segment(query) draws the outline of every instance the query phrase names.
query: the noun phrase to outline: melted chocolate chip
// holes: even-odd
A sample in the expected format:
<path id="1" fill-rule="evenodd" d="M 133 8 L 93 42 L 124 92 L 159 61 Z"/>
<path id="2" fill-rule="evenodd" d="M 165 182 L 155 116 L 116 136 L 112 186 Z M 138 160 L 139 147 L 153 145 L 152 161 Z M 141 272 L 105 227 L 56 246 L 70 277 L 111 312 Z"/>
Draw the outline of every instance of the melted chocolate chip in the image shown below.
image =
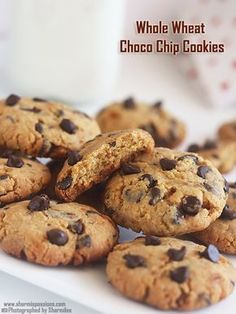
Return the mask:
<path id="1" fill-rule="evenodd" d="M 89 247 L 87 248 L 91 247 L 92 241 L 91 242 L 91 237 L 88 235 L 86 235 L 77 240 L 76 247 L 76 249 L 80 249 L 84 247 Z"/>
<path id="2" fill-rule="evenodd" d="M 213 245 L 211 244 L 207 246 L 205 250 L 201 253 L 199 254 L 203 257 L 215 263 L 219 262 L 220 256 L 218 249 Z"/>
<path id="3" fill-rule="evenodd" d="M 43 124 L 39 122 L 35 124 L 35 130 L 40 133 L 43 133 Z"/>
<path id="4" fill-rule="evenodd" d="M 236 212 L 229 208 L 230 207 L 226 204 L 224 208 L 220 217 L 222 219 L 227 220 L 231 220 L 236 219 Z"/>
<path id="5" fill-rule="evenodd" d="M 8 176 L 10 175 L 5 174 L 4 175 L 0 175 L 0 180 L 4 180 L 10 177 Z"/>
<path id="6" fill-rule="evenodd" d="M 50 205 L 50 201 L 47 195 L 43 194 L 42 195 L 38 195 L 32 198 L 27 207 L 29 210 L 34 211 L 41 211 L 46 210 L 48 209 Z"/>
<path id="7" fill-rule="evenodd" d="M 143 180 L 147 180 L 148 182 L 148 188 L 152 188 L 153 187 L 157 184 L 157 180 L 154 179 L 152 175 L 148 174 L 143 174 L 145 175 L 142 175 L 140 179 Z"/>
<path id="8" fill-rule="evenodd" d="M 145 261 L 145 260 L 142 256 L 138 255 L 127 254 L 123 256 L 123 258 L 125 261 L 125 263 L 127 267 L 133 269 L 139 267 L 144 267 L 146 266 Z"/>
<path id="9" fill-rule="evenodd" d="M 148 246 L 157 246 L 161 244 L 161 242 L 160 238 L 152 236 L 146 236 L 145 239 L 145 245 Z"/>
<path id="10" fill-rule="evenodd" d="M 175 261 L 182 261 L 186 253 L 186 248 L 184 245 L 182 248 L 178 249 L 170 248 L 167 252 L 168 257 L 169 255 L 170 260 Z"/>
<path id="11" fill-rule="evenodd" d="M 20 97 L 14 94 L 12 94 L 8 96 L 5 102 L 6 102 L 6 105 L 11 106 L 13 106 L 17 104 L 20 99 Z"/>
<path id="12" fill-rule="evenodd" d="M 79 220 L 76 222 L 72 222 L 74 223 L 69 224 L 68 229 L 72 232 L 77 234 L 81 234 L 83 233 L 85 228 L 84 229 L 84 224 Z"/>
<path id="13" fill-rule="evenodd" d="M 70 134 L 75 134 L 78 128 L 71 120 L 67 119 L 64 119 L 60 122 L 60 126 L 62 130 Z"/>
<path id="14" fill-rule="evenodd" d="M 188 152 L 195 152 L 193 153 L 200 151 L 201 149 L 201 147 L 197 144 L 193 144 L 189 145 L 189 147 L 187 149 Z"/>
<path id="15" fill-rule="evenodd" d="M 38 102 L 47 102 L 47 100 L 41 98 L 35 97 L 34 96 L 33 101 Z"/>
<path id="16" fill-rule="evenodd" d="M 140 173 L 141 171 L 139 167 L 131 164 L 125 163 L 124 162 L 121 166 L 121 169 L 124 175 L 135 174 Z"/>
<path id="17" fill-rule="evenodd" d="M 181 266 L 183 267 L 179 267 L 170 272 L 170 278 L 174 281 L 181 284 L 182 283 L 186 281 L 188 279 L 189 275 L 189 271 L 187 267 L 185 266 Z"/>
<path id="18" fill-rule="evenodd" d="M 69 177 L 66 177 L 61 181 L 57 183 L 57 187 L 62 190 L 64 190 L 68 189 L 71 185 L 73 181 L 73 178 L 71 176 L 67 176 Z"/>
<path id="19" fill-rule="evenodd" d="M 82 160 L 82 156 L 78 153 L 80 152 L 75 151 L 71 151 L 68 153 L 68 157 L 67 161 L 68 165 L 72 166 L 76 164 L 78 162 Z"/>
<path id="20" fill-rule="evenodd" d="M 161 195 L 161 192 L 159 188 L 155 187 L 151 188 L 150 192 L 150 196 L 149 205 L 153 206 L 157 204 L 160 199 Z"/>
<path id="21" fill-rule="evenodd" d="M 162 169 L 162 170 L 166 171 L 170 171 L 174 169 L 175 168 L 177 163 L 176 160 L 174 160 L 166 158 L 162 158 L 161 160 L 160 158 L 160 165 Z"/>
<path id="22" fill-rule="evenodd" d="M 182 201 L 179 208 L 182 213 L 186 215 L 194 216 L 194 215 L 198 214 L 198 213 L 201 208 L 201 203 L 199 199 L 197 197 L 193 196 L 185 196 L 182 200 Z"/>
<path id="23" fill-rule="evenodd" d="M 199 166 L 197 171 L 197 175 L 200 177 L 204 179 L 206 178 L 206 174 L 211 170 L 208 166 Z"/>
<path id="24" fill-rule="evenodd" d="M 34 108 L 20 108 L 20 110 L 27 111 L 27 112 L 40 113 L 41 111 L 42 110 L 36 107 L 32 107 Z"/>
<path id="25" fill-rule="evenodd" d="M 67 234 L 63 231 L 59 229 L 52 229 L 47 232 L 47 239 L 48 239 L 50 243 L 60 246 L 62 246 L 66 244 L 68 242 L 68 238 Z"/>
<path id="26" fill-rule="evenodd" d="M 128 97 L 125 101 L 124 99 L 123 106 L 126 110 L 127 109 L 134 109 L 136 106 L 134 99 L 131 97 L 129 99 Z"/>
<path id="27" fill-rule="evenodd" d="M 6 164 L 9 167 L 19 168 L 23 167 L 24 163 L 24 161 L 18 157 L 17 157 L 13 155 L 9 157 Z"/>

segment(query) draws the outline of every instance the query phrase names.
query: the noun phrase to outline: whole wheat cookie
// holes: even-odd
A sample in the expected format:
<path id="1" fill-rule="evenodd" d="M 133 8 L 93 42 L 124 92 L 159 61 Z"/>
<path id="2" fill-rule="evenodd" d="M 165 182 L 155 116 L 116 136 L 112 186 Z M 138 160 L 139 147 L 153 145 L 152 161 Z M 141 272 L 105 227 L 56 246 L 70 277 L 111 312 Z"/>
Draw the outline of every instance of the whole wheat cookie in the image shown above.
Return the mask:
<path id="1" fill-rule="evenodd" d="M 233 290 L 236 278 L 236 271 L 228 259 L 219 254 L 218 250 L 212 245 L 207 247 L 190 242 L 172 238 L 157 238 L 148 236 L 145 238 L 139 238 L 133 241 L 117 245 L 108 257 L 107 268 L 107 276 L 112 285 L 124 295 L 134 300 L 142 302 L 163 310 L 192 310 L 202 308 L 218 302 L 228 296 Z"/>
<path id="2" fill-rule="evenodd" d="M 31 201 L 23 201 L 6 206 L 0 209 L 0 247 L 7 253 L 30 262 L 50 266 L 64 265 L 69 264 L 78 265 L 98 260 L 107 255 L 117 241 L 118 235 L 117 229 L 113 222 L 106 216 L 101 215 L 94 208 L 76 203 L 58 203 L 54 201 L 50 201 L 47 195 L 39 195 L 34 197 Z"/>
<path id="3" fill-rule="evenodd" d="M 150 106 L 146 104 L 137 102 L 133 98 L 129 98 L 122 102 L 116 102 L 105 108 L 97 114 L 97 121 L 103 133 L 106 132 L 131 128 L 140 128 L 145 130 L 151 134 L 154 139 L 156 147 L 157 146 L 173 148 L 179 145 L 184 140 L 186 131 L 185 130 L 185 125 L 175 117 L 168 112 L 163 107 L 162 102 L 159 101 Z"/>
<path id="4" fill-rule="evenodd" d="M 0 146 L 15 150 L 19 150 L 26 155 L 57 158 L 65 156 L 68 151 L 79 149 L 82 144 L 96 136 L 100 131 L 96 121 L 92 119 L 85 114 L 59 103 L 51 102 L 37 98 L 32 99 L 26 98 L 22 98 L 16 95 L 10 95 L 7 99 L 0 101 Z"/>
<path id="5" fill-rule="evenodd" d="M 213 165 L 222 173 L 226 173 L 232 170 L 236 163 L 236 143 L 231 142 L 227 142 L 219 140 L 207 140 L 203 145 L 193 144 L 190 145 L 187 150 L 189 152 L 193 152 L 197 153 L 205 159 L 207 159 L 212 162 Z"/>
<path id="6" fill-rule="evenodd" d="M 236 184 L 231 182 L 230 186 L 229 193 L 226 206 L 224 208 L 221 216 L 206 229 L 200 232 L 194 234 L 194 237 L 198 239 L 207 244 L 211 243 L 217 246 L 220 251 L 224 253 L 232 254 L 236 254 Z"/>
<path id="7" fill-rule="evenodd" d="M 78 152 L 74 151 L 71 152 L 68 157 L 61 172 L 59 173 L 56 186 L 56 193 L 66 201 L 73 201 L 81 194 L 96 184 L 103 181 L 113 172 L 119 168 L 122 162 L 127 162 L 136 156 L 136 155 L 144 152 L 151 153 L 154 147 L 154 143 L 150 134 L 140 129 L 130 129 L 114 132 L 101 134 L 94 139 L 86 143 Z"/>
<path id="8" fill-rule="evenodd" d="M 224 141 L 231 141 L 235 142 L 236 140 L 236 120 L 232 120 L 232 121 L 227 122 L 221 125 L 218 130 L 218 134 L 220 139 Z"/>
<path id="9" fill-rule="evenodd" d="M 159 236 L 184 234 L 205 229 L 215 220 L 219 217 L 226 203 L 228 189 L 225 180 L 215 167 L 208 161 L 193 153 L 182 153 L 162 148 L 156 148 L 152 157 L 147 156 L 143 158 L 138 158 L 133 162 L 123 164 L 121 169 L 114 174 L 109 180 L 106 187 L 104 196 L 105 212 L 112 217 L 114 221 L 122 226 L 133 229 L 138 232 L 142 231 L 146 234 Z"/>
<path id="10" fill-rule="evenodd" d="M 49 169 L 44 165 L 35 160 L 35 161 L 30 159 L 18 157 L 14 155 L 12 155 L 7 158 L 0 158 L 0 205 L 13 202 L 24 199 L 42 190 L 49 182 L 51 177 Z"/>

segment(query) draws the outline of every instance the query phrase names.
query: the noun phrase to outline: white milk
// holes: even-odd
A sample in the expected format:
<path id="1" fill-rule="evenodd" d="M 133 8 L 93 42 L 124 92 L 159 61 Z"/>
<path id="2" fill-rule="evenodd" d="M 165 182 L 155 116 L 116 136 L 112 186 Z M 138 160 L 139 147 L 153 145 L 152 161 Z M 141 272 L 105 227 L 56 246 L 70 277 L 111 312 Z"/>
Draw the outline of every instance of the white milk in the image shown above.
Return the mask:
<path id="1" fill-rule="evenodd" d="M 124 0 L 10 0 L 11 4 L 10 13 L 10 36 L 7 67 L 10 88 L 12 92 L 24 95 L 45 97 L 64 100 L 73 103 L 95 101 L 107 96 L 114 82 L 118 66 L 118 42 L 122 35 Z"/>

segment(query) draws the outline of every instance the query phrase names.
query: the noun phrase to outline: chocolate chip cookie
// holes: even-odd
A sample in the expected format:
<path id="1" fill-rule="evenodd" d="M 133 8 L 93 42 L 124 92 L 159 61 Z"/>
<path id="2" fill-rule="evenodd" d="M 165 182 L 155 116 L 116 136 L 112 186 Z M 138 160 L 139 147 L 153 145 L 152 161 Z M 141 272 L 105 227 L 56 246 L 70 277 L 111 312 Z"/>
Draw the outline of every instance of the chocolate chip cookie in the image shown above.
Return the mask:
<path id="1" fill-rule="evenodd" d="M 76 203 L 70 203 L 64 204 L 49 200 L 48 195 L 39 195 L 34 197 L 31 201 L 24 201 L 6 206 L 0 209 L 0 247 L 7 253 L 17 257 L 31 262 L 48 266 L 53 266 L 70 264 L 77 265 L 95 261 L 107 255 L 117 241 L 118 235 L 117 228 L 109 218 L 98 213 L 94 208 Z"/>
<path id="2" fill-rule="evenodd" d="M 220 126 L 219 130 L 218 131 L 219 138 L 224 141 L 231 141 L 235 142 L 236 140 L 236 120 L 232 120 L 232 121 L 227 122 Z"/>
<path id="3" fill-rule="evenodd" d="M 152 157 L 148 156 L 141 158 L 137 158 L 135 162 L 123 163 L 121 169 L 112 176 L 108 182 L 105 191 L 104 200 L 106 213 L 110 215 L 116 223 L 138 232 L 143 231 L 145 234 L 163 236 L 167 235 L 171 236 L 188 233 L 205 229 L 215 220 L 219 217 L 226 203 L 228 188 L 225 180 L 216 168 L 208 161 L 193 153 L 182 153 L 162 148 L 156 148 Z"/>
<path id="4" fill-rule="evenodd" d="M 9 203 L 24 199 L 41 190 L 49 183 L 51 175 L 47 167 L 37 161 L 35 161 L 25 158 L 19 157 L 12 155 L 7 158 L 0 158 L 0 204 Z"/>
<path id="5" fill-rule="evenodd" d="M 217 246 L 221 252 L 231 254 L 236 254 L 236 184 L 231 182 L 230 186 L 228 198 L 227 202 L 220 217 L 214 222 L 206 229 L 200 232 L 194 234 L 194 237 L 198 239 L 207 244 L 211 243 Z"/>
<path id="6" fill-rule="evenodd" d="M 107 132 L 131 128 L 140 128 L 145 130 L 151 134 L 154 139 L 156 147 L 157 146 L 173 148 L 180 144 L 185 139 L 185 125 L 175 117 L 173 116 L 163 108 L 163 104 L 159 101 L 150 106 L 143 103 L 138 103 L 133 98 L 129 98 L 122 102 L 116 102 L 105 108 L 97 115 L 97 121 L 102 131 Z"/>
<path id="7" fill-rule="evenodd" d="M 0 146 L 15 150 L 19 150 L 26 155 L 48 157 L 56 158 L 64 156 L 70 150 L 79 149 L 82 144 L 96 136 L 100 131 L 96 122 L 85 114 L 59 103 L 52 102 L 37 98 L 32 99 L 24 98 L 14 95 L 10 95 L 7 99 L 0 101 Z"/>
<path id="8" fill-rule="evenodd" d="M 78 151 L 72 151 L 69 155 L 62 170 L 59 174 L 56 186 L 56 191 L 57 195 L 66 201 L 71 201 L 76 199 L 76 197 L 96 184 L 103 181 L 113 172 L 119 168 L 122 162 L 126 162 L 134 158 L 137 154 L 145 152 L 148 153 L 153 152 L 154 144 L 152 137 L 145 131 L 138 129 L 128 129 L 130 130 L 125 130 L 98 135 L 95 139 L 88 142 Z"/>
<path id="9" fill-rule="evenodd" d="M 236 162 L 236 143 L 230 142 L 211 140 L 207 140 L 203 145 L 193 144 L 188 147 L 187 151 L 189 152 L 193 152 L 197 153 L 205 159 L 206 159 L 210 160 L 215 167 L 222 173 L 226 173 L 232 170 Z"/>
<path id="10" fill-rule="evenodd" d="M 157 238 L 148 236 L 145 238 L 139 238 L 133 241 L 117 245 L 108 257 L 107 270 L 107 275 L 112 285 L 127 297 L 150 305 L 163 310 L 192 310 L 202 308 L 218 302 L 228 296 L 233 290 L 236 278 L 236 270 L 224 256 L 220 255 L 217 249 L 212 245 L 206 247 L 187 241 L 171 238 Z"/>

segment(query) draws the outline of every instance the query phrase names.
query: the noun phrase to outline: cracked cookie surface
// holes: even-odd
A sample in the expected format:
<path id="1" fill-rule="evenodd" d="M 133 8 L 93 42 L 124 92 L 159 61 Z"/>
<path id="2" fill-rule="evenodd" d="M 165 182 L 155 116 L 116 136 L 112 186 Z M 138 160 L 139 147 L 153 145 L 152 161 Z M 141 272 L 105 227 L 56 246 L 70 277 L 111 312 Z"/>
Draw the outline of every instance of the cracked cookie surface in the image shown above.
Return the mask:
<path id="1" fill-rule="evenodd" d="M 218 302 L 226 297 L 232 292 L 236 277 L 236 270 L 225 257 L 221 256 L 214 246 L 207 247 L 190 242 L 172 238 L 156 238 L 151 236 L 144 238 L 139 238 L 133 241 L 117 245 L 108 257 L 107 268 L 107 276 L 112 285 L 124 295 L 130 298 L 150 305 L 163 310 L 192 310 L 205 307 Z"/>
<path id="2" fill-rule="evenodd" d="M 57 195 L 66 201 L 72 201 L 76 199 L 78 195 L 89 189 L 96 184 L 103 181 L 112 173 L 120 167 L 121 163 L 131 160 L 137 155 L 141 153 L 151 153 L 154 148 L 154 143 L 152 138 L 149 133 L 139 129 L 130 129 L 120 131 L 102 134 L 90 141 L 84 144 L 80 150 L 69 153 L 68 158 L 58 176 L 56 187 L 56 191 Z"/>
<path id="3" fill-rule="evenodd" d="M 7 158 L 0 158 L 0 203 L 2 204 L 9 203 L 21 200 L 41 191 L 50 181 L 51 176 L 48 167 L 36 161 L 29 159 L 16 156 L 12 155 Z"/>
<path id="4" fill-rule="evenodd" d="M 30 201 L 23 201 L 6 206 L 0 209 L 0 247 L 7 253 L 30 262 L 50 266 L 64 265 L 69 264 L 78 265 L 98 260 L 107 255 L 117 241 L 118 233 L 116 226 L 108 217 L 100 214 L 94 208 L 76 203 L 70 203 L 64 204 L 49 200 L 45 194 L 40 196 L 36 196 Z"/>
<path id="5" fill-rule="evenodd" d="M 185 125 L 175 117 L 165 110 L 161 102 L 157 102 L 151 106 L 149 106 L 143 103 L 137 103 L 132 97 L 122 102 L 118 102 L 114 103 L 109 106 L 104 108 L 101 112 L 97 114 L 97 121 L 103 133 L 104 132 L 108 132 L 130 128 L 140 128 L 145 130 L 152 135 L 156 146 L 173 148 L 180 144 L 184 140 L 186 131 L 185 130 Z"/>
<path id="6" fill-rule="evenodd" d="M 232 254 L 236 254 L 236 184 L 231 182 L 230 186 L 229 193 L 226 206 L 224 208 L 221 216 L 206 229 L 200 232 L 194 234 L 194 237 L 198 239 L 207 244 L 211 243 L 217 246 L 220 251 L 224 253 Z"/>
<path id="7" fill-rule="evenodd" d="M 146 156 L 137 159 L 133 162 L 125 164 L 110 178 L 105 189 L 104 201 L 105 207 L 105 212 L 112 217 L 114 221 L 122 226 L 133 229 L 138 232 L 142 231 L 146 234 L 162 236 L 167 235 L 176 235 L 188 233 L 205 229 L 215 220 L 219 217 L 226 203 L 228 187 L 224 178 L 219 172 L 210 162 L 195 154 L 191 153 L 182 153 L 162 148 L 156 148 L 152 156 Z"/>
<path id="8" fill-rule="evenodd" d="M 65 156 L 69 150 L 78 149 L 87 141 L 96 136 L 100 131 L 96 121 L 84 114 L 62 104 L 48 101 L 36 98 L 32 99 L 26 98 L 21 98 L 15 95 L 11 95 L 6 99 L 0 101 L 0 146 L 15 150 L 19 150 L 26 155 L 57 158 Z"/>
<path id="9" fill-rule="evenodd" d="M 193 144 L 188 147 L 187 151 L 196 153 L 203 157 L 203 158 L 208 160 L 211 161 L 214 166 L 222 173 L 226 173 L 232 170 L 236 163 L 236 143 L 232 142 L 227 142 L 218 140 L 218 141 L 211 140 L 207 140 L 203 145 Z"/>

